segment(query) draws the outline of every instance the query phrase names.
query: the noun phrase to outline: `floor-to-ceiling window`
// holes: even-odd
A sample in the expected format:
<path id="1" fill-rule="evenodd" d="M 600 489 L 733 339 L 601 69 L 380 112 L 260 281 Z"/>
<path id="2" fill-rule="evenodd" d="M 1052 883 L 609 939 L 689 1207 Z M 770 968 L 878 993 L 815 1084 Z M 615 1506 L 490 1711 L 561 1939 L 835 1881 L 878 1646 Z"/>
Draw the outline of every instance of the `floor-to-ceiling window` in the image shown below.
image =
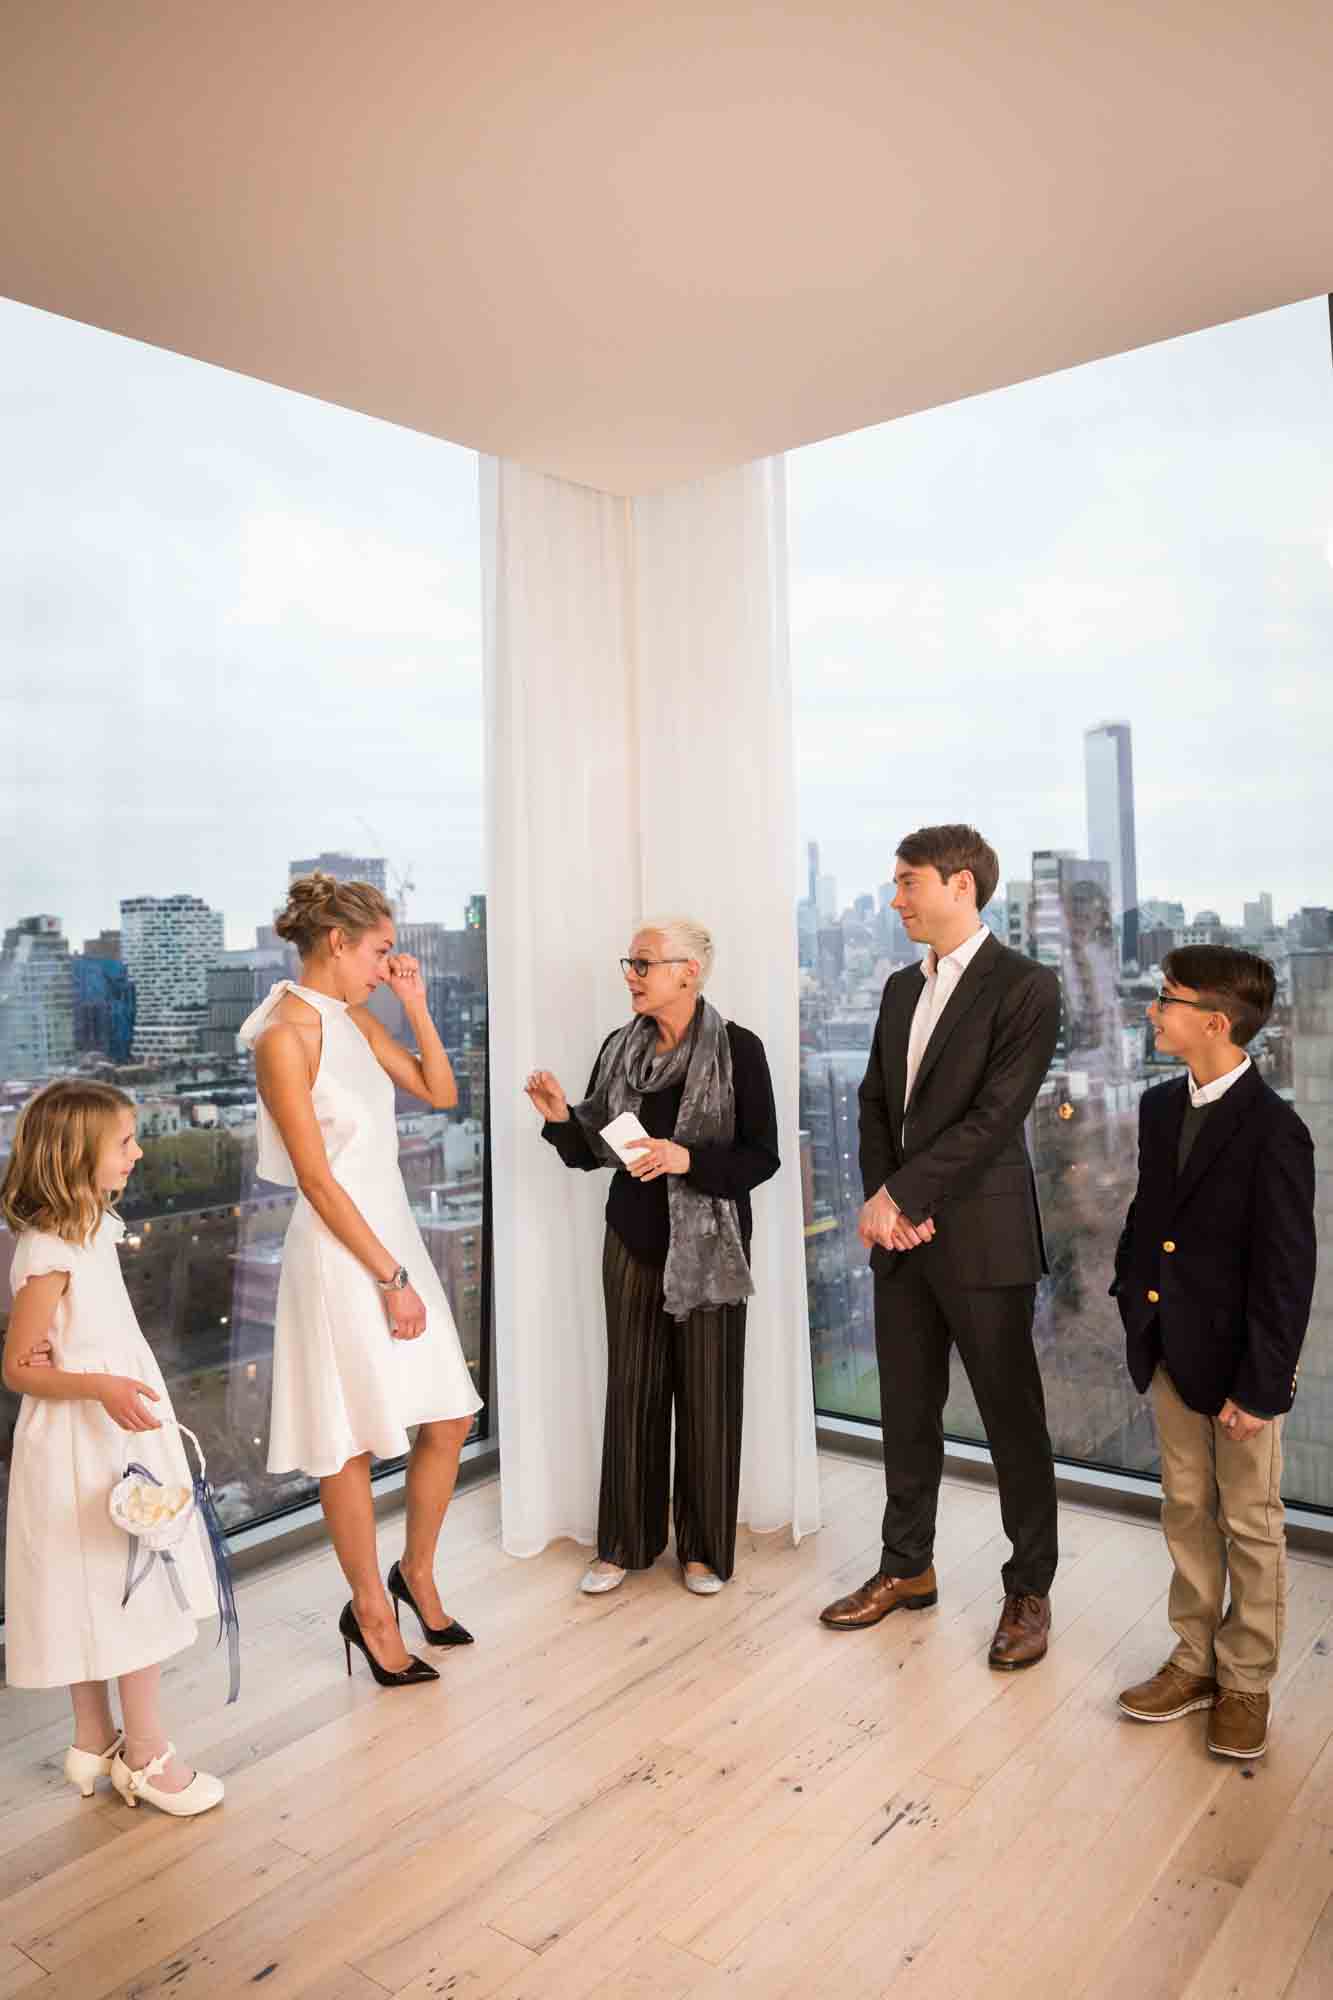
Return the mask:
<path id="1" fill-rule="evenodd" d="M 121 1255 L 131 1297 L 165 1371 L 178 1416 L 202 1436 L 225 1521 L 239 1526 L 309 1498 L 306 1482 L 265 1471 L 273 1321 L 281 1245 L 294 1196 L 256 1179 L 254 1065 L 237 1047 L 235 1028 L 294 963 L 271 927 L 291 875 L 312 866 L 376 882 L 396 905 L 400 948 L 416 954 L 460 1085 L 459 1109 L 445 1115 L 400 1097 L 398 1115 L 404 1177 L 478 1384 L 486 1393 L 486 912 L 482 886 L 482 718 L 476 458 L 459 448 L 16 305 L 0 301 L 0 646 L 4 659 L 0 890 L 0 1156 L 24 1102 L 49 1076 L 77 1072 L 113 1080 L 137 1100 L 144 1157 L 121 1206 L 130 1228 Z M 407 1033 L 398 1004 L 386 993 L 374 1000 L 394 1032 Z M 6 1454 L 16 1405 L 4 1396 L 0 1432 Z"/>
<path id="2" fill-rule="evenodd" d="M 1030 1129 L 1053 1269 L 1038 1298 L 1037 1334 L 1058 1453 L 1143 1472 L 1155 1463 L 1151 1424 L 1124 1371 L 1120 1321 L 1107 1291 L 1115 1241 L 1133 1185 L 1137 1099 L 1162 1074 L 1143 1023 L 1162 957 L 1177 942 L 1235 941 L 1268 955 L 1278 971 L 1279 1005 L 1251 1053 L 1315 1132 L 1322 1220 L 1333 1205 L 1333 826 L 1327 806 L 1327 748 L 1333 723 L 1333 392 L 1327 303 L 1319 299 L 805 449 L 790 458 L 793 641 L 804 858 L 799 896 L 803 1147 L 808 1151 L 806 1238 L 818 1405 L 828 1412 L 873 1419 L 878 1407 L 869 1273 L 858 1240 L 857 1097 L 884 978 L 916 956 L 890 906 L 895 843 L 922 823 L 973 821 L 999 849 L 1002 883 L 985 917 L 1007 943 L 1057 967 L 1065 999 L 1061 1045 Z M 1321 1275 L 1296 1405 L 1286 1429 L 1290 1497 L 1333 1506 L 1333 1276 Z M 964 1438 L 981 1434 L 964 1377 L 956 1369 L 946 1422 Z"/>

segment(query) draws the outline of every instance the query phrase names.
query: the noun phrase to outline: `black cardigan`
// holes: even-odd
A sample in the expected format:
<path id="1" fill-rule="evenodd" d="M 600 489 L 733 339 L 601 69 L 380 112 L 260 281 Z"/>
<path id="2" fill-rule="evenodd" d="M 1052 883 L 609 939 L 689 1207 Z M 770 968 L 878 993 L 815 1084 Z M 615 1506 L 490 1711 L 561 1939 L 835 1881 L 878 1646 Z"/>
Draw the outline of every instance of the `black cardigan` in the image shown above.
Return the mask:
<path id="1" fill-rule="evenodd" d="M 751 1190 L 774 1176 L 780 1165 L 775 1107 L 769 1070 L 760 1038 L 730 1021 L 725 1025 L 732 1053 L 735 1102 L 735 1135 L 731 1144 L 691 1144 L 688 1184 L 701 1192 L 737 1203 L 739 1228 L 748 1259 L 752 1232 Z M 644 1183 L 636 1180 L 622 1167 L 612 1177 L 605 1220 L 637 1262 L 659 1268 L 665 1265 L 669 1244 L 668 1176 Z M 569 1168 L 588 1171 L 608 1164 L 594 1152 L 582 1127 L 572 1115 L 567 1121 L 543 1123 L 542 1134 Z M 647 1133 L 654 1138 L 673 1138 L 684 1083 L 643 1095 L 638 1115 Z M 597 1071 L 595 1063 L 586 1094 L 591 1094 Z"/>

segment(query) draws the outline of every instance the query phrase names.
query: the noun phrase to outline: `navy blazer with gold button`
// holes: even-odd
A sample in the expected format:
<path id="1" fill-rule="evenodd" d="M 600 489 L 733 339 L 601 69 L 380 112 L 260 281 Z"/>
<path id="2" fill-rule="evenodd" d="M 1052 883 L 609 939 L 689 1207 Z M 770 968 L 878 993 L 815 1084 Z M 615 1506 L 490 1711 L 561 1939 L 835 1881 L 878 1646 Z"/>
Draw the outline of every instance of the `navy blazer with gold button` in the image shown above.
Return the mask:
<path id="1" fill-rule="evenodd" d="M 1184 1077 L 1152 1088 L 1140 1100 L 1138 1187 L 1118 1244 L 1112 1288 L 1126 1330 L 1128 1367 L 1138 1391 L 1145 1393 L 1161 1360 L 1185 1403 L 1202 1414 L 1215 1415 L 1228 1397 L 1249 1414 L 1270 1419 L 1290 1409 L 1312 1300 L 1316 1264 L 1313 1139 L 1301 1118 L 1252 1068 L 1212 1104 L 1181 1174 L 1176 1168 L 1188 1090 Z"/>

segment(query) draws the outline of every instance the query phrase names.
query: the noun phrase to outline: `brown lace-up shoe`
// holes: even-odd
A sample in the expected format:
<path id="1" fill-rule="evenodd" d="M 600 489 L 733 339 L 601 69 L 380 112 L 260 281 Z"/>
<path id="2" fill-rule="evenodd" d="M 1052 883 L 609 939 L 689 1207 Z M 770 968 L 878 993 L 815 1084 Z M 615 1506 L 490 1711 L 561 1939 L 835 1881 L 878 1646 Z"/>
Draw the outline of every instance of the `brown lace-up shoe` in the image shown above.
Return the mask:
<path id="1" fill-rule="evenodd" d="M 1240 1691 L 1222 1687 L 1218 1692 L 1209 1722 L 1207 1744 L 1210 1751 L 1218 1755 L 1241 1759 L 1257 1758 L 1263 1755 L 1267 1747 L 1270 1698 L 1266 1693 Z"/>
<path id="2" fill-rule="evenodd" d="M 936 1605 L 938 1598 L 936 1574 L 932 1565 L 917 1576 L 909 1578 L 886 1576 L 877 1572 L 856 1590 L 826 1606 L 820 1614 L 821 1622 L 831 1629 L 844 1630 L 860 1629 L 875 1625 L 896 1609 L 921 1610 Z"/>
<path id="3" fill-rule="evenodd" d="M 1036 1665 L 1046 1655 L 1051 1619 L 1050 1596 L 1011 1592 L 1006 1595 L 987 1661 L 994 1670 L 1013 1671 Z"/>
<path id="4" fill-rule="evenodd" d="M 1212 1708 L 1219 1690 L 1215 1678 L 1191 1674 L 1169 1660 L 1154 1676 L 1121 1692 L 1117 1704 L 1122 1713 L 1136 1720 L 1148 1722 L 1169 1722 L 1198 1710 Z"/>

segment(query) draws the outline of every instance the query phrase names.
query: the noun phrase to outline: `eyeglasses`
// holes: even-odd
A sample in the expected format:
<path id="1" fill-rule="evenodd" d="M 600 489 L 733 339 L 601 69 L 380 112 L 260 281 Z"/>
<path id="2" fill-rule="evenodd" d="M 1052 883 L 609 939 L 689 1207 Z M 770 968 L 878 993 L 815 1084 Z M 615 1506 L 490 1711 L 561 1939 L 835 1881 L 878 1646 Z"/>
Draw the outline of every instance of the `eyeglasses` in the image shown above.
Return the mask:
<path id="1" fill-rule="evenodd" d="M 1169 994 L 1164 991 L 1158 991 L 1154 998 L 1154 1004 L 1160 1009 L 1173 1004 L 1184 1006 L 1209 1013 L 1221 1011 L 1210 1003 L 1196 1000 L 1187 1000 L 1182 997 Z"/>
<path id="2" fill-rule="evenodd" d="M 689 963 L 688 959 L 678 957 L 654 960 L 638 957 L 636 958 L 620 958 L 619 963 L 623 973 L 627 978 L 632 971 L 637 978 L 644 978 L 654 966 Z"/>

